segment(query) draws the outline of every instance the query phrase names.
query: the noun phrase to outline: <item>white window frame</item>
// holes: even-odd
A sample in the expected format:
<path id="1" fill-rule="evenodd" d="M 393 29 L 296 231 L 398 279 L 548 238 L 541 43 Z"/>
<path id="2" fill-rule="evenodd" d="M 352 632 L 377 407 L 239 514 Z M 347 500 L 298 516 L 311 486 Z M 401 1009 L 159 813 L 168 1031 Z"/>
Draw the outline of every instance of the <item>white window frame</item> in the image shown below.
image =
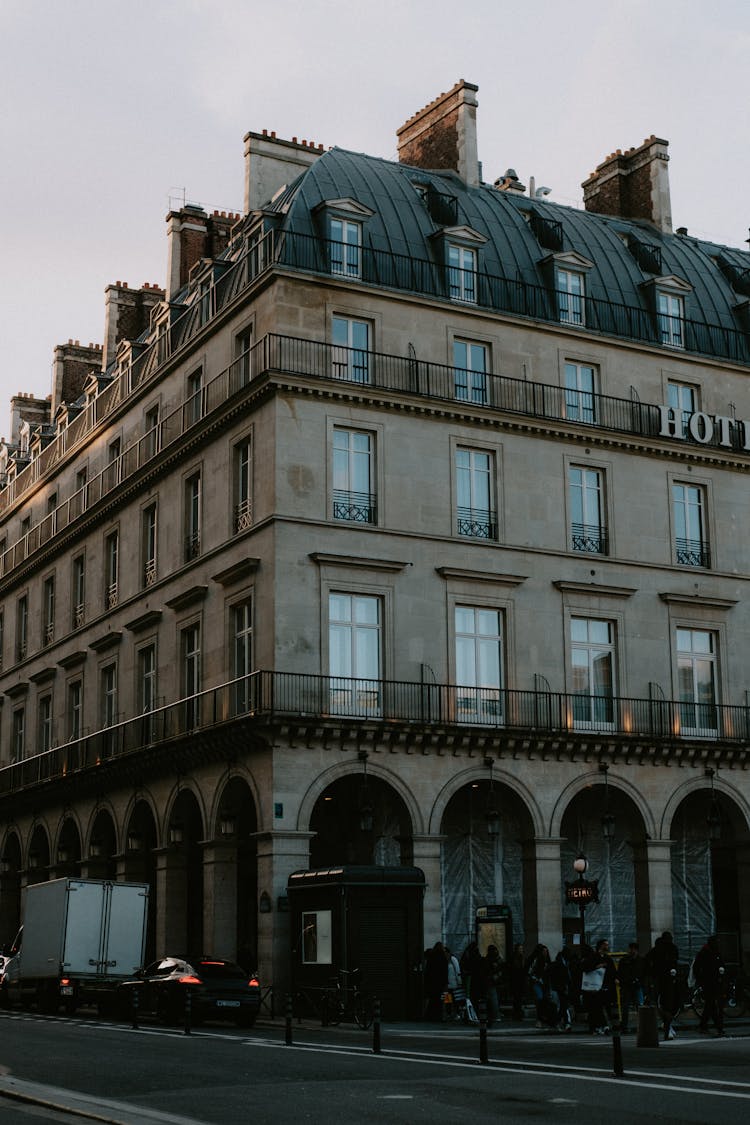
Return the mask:
<path id="1" fill-rule="evenodd" d="M 558 265 L 555 273 L 559 322 L 581 328 L 586 325 L 586 274 L 582 271 Z"/>
<path id="2" fill-rule="evenodd" d="M 233 532 L 236 534 L 251 527 L 253 518 L 252 503 L 252 439 L 248 436 L 235 445 L 233 450 L 234 486 Z"/>
<path id="3" fill-rule="evenodd" d="M 505 630 L 502 610 L 494 607 L 457 602 L 453 608 L 453 625 L 456 669 L 455 710 L 457 722 L 486 725 L 501 725 L 505 720 L 503 697 L 505 686 Z M 483 623 L 490 623 L 494 618 L 494 629 L 490 631 L 481 628 Z"/>
<path id="4" fill-rule="evenodd" d="M 488 400 L 489 349 L 487 345 L 477 341 L 456 337 L 453 342 L 454 392 L 456 400 L 486 405 Z"/>
<path id="5" fill-rule="evenodd" d="M 696 387 L 673 380 L 667 380 L 667 405 L 674 413 L 674 417 L 679 420 L 681 437 L 685 436 L 690 417 L 699 410 L 698 399 L 698 392 Z"/>
<path id="6" fill-rule="evenodd" d="M 498 525 L 495 498 L 495 460 L 493 451 L 460 445 L 455 445 L 454 452 L 456 522 L 456 535 L 485 540 L 496 540 L 498 536 Z M 461 502 L 468 499 L 468 503 Z"/>
<path id="7" fill-rule="evenodd" d="M 674 552 L 677 565 L 696 567 L 710 567 L 710 550 L 708 532 L 706 487 L 702 484 L 675 480 L 672 483 L 672 509 L 674 524 Z"/>
<path id="8" fill-rule="evenodd" d="M 571 679 L 571 723 L 574 729 L 603 730 L 614 730 L 614 701 L 616 697 L 616 637 L 615 624 L 611 619 L 587 616 L 576 612 L 569 616 L 569 632 Z M 598 665 L 604 655 L 608 657 L 609 693 L 591 690 L 597 686 Z M 592 627 L 603 626 L 607 628 L 608 638 L 606 642 L 592 637 Z M 576 690 L 576 680 L 582 670 L 588 687 L 586 691 Z M 586 638 L 575 638 L 575 623 L 586 624 Z M 585 656 L 585 663 L 580 658 Z"/>
<path id="9" fill-rule="evenodd" d="M 182 626 L 180 641 L 182 688 L 182 694 L 185 701 L 185 720 L 187 730 L 194 729 L 199 725 L 200 707 L 199 695 L 201 690 L 201 625 L 198 620 Z"/>
<path id="10" fill-rule="evenodd" d="M 663 345 L 679 349 L 685 349 L 685 301 L 682 295 L 659 289 L 656 293 L 657 319 L 661 341 Z"/>
<path id="11" fill-rule="evenodd" d="M 235 710 L 237 714 L 245 713 L 250 709 L 251 701 L 251 677 L 253 670 L 253 599 L 249 596 L 232 604 L 230 611 L 231 615 L 232 641 L 232 676 L 235 681 Z"/>
<path id="12" fill-rule="evenodd" d="M 599 393 L 599 370 L 596 365 L 575 360 L 565 359 L 563 368 L 564 386 L 564 415 L 567 420 L 588 424 L 595 424 L 597 420 L 597 397 Z"/>
<path id="13" fill-rule="evenodd" d="M 142 584 L 143 588 L 153 585 L 157 579 L 158 556 L 158 507 L 157 502 L 153 501 L 142 510 L 141 521 L 142 533 Z"/>
<path id="14" fill-rule="evenodd" d="M 717 738 L 720 732 L 719 711 L 719 638 L 716 632 L 709 628 L 695 628 L 678 625 L 675 629 L 675 657 L 677 673 L 677 688 L 680 728 L 680 735 L 702 738 Z M 701 696 L 701 669 L 710 669 L 710 699 Z M 699 638 L 708 638 L 708 645 L 702 648 L 698 642 Z"/>
<path id="15" fill-rule="evenodd" d="M 372 347 L 372 323 L 367 320 L 334 312 L 331 319 L 331 350 L 332 374 L 335 378 L 368 385 L 371 381 Z"/>
<path id="16" fill-rule="evenodd" d="M 116 725 L 118 718 L 118 670 L 116 662 L 111 662 L 101 667 L 100 678 L 101 702 L 101 713 L 100 717 L 102 728 L 108 728 Z"/>
<path id="17" fill-rule="evenodd" d="M 376 435 L 370 431 L 354 427 L 334 425 L 332 432 L 332 519 L 375 525 L 377 518 L 375 444 Z"/>
<path id="18" fill-rule="evenodd" d="M 352 219 L 336 216 L 330 216 L 329 221 L 330 251 L 330 266 L 332 274 L 344 276 L 348 278 L 360 278 L 362 271 L 362 223 Z"/>
<path id="19" fill-rule="evenodd" d="M 362 717 L 379 716 L 382 710 L 381 687 L 383 676 L 383 629 L 384 607 L 383 598 L 375 594 L 367 594 L 332 588 L 328 595 L 328 612 L 329 704 L 331 713 Z M 364 620 L 362 611 L 375 609 L 375 621 Z M 372 671 L 362 664 L 374 654 L 375 667 Z M 345 658 L 343 664 L 338 663 L 339 655 Z M 375 640 L 375 649 L 371 648 L 373 636 Z"/>
<path id="20" fill-rule="evenodd" d="M 38 753 L 44 753 L 51 749 L 53 740 L 53 701 L 51 693 L 46 693 L 38 699 L 38 718 L 37 741 Z"/>
<path id="21" fill-rule="evenodd" d="M 116 606 L 118 602 L 119 568 L 119 529 L 114 529 L 105 537 L 105 605 L 108 609 Z"/>
<path id="22" fill-rule="evenodd" d="M 25 727 L 26 720 L 25 705 L 22 705 L 15 708 L 12 713 L 12 743 L 11 750 L 13 762 L 18 762 L 24 759 L 26 750 L 25 741 L 26 736 Z"/>
<path id="23" fill-rule="evenodd" d="M 198 469 L 186 476 L 184 483 L 184 509 L 185 531 L 184 541 L 185 549 L 183 554 L 187 563 L 201 554 L 202 491 L 202 472 Z"/>
<path id="24" fill-rule="evenodd" d="M 605 471 L 599 467 L 570 464 L 568 468 L 568 486 L 569 490 L 571 549 L 576 552 L 590 553 L 602 555 L 608 554 L 608 546 L 605 514 L 606 510 L 606 497 L 605 490 L 606 480 Z"/>
<path id="25" fill-rule="evenodd" d="M 477 304 L 478 272 L 478 254 L 476 248 L 464 246 L 453 242 L 447 242 L 448 288 L 450 299 L 454 301 L 470 304 Z"/>
<path id="26" fill-rule="evenodd" d="M 69 741 L 77 741 L 82 737 L 83 731 L 83 681 L 80 677 L 68 682 L 67 692 L 68 700 L 68 721 Z"/>

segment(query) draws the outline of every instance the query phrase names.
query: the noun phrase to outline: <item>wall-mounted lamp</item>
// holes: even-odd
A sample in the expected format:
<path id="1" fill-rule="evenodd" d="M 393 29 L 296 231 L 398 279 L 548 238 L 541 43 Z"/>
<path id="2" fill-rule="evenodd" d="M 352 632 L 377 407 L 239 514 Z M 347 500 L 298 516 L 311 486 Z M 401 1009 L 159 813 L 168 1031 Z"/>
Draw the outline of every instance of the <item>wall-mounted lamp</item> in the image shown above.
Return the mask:
<path id="1" fill-rule="evenodd" d="M 721 839 L 722 829 L 720 810 L 714 787 L 715 770 L 708 766 L 705 770 L 705 776 L 709 778 L 711 794 L 709 808 L 706 819 L 709 840 L 712 842 L 717 842 Z"/>
<path id="2" fill-rule="evenodd" d="M 237 826 L 237 820 L 233 813 L 226 811 L 221 815 L 219 823 L 219 829 L 221 837 L 231 837 L 236 834 Z"/>
<path id="3" fill-rule="evenodd" d="M 101 839 L 95 837 L 91 839 L 89 847 L 89 854 L 91 858 L 100 858 L 103 854 L 103 845 Z"/>
<path id="4" fill-rule="evenodd" d="M 128 833 L 126 844 L 127 844 L 127 850 L 131 852 L 138 852 L 142 850 L 143 842 L 141 834 L 134 830 Z"/>
<path id="5" fill-rule="evenodd" d="M 37 869 L 39 865 L 39 856 L 38 852 L 33 851 L 29 853 L 28 864 L 29 869 Z"/>
<path id="6" fill-rule="evenodd" d="M 488 756 L 484 761 L 485 766 L 489 769 L 490 780 L 488 797 L 485 812 L 485 821 L 488 836 L 492 839 L 496 838 L 500 835 L 501 829 L 501 818 L 494 788 L 494 779 L 493 774 L 494 760 Z"/>
<path id="7" fill-rule="evenodd" d="M 184 830 L 181 822 L 178 821 L 171 824 L 169 828 L 169 841 L 171 845 L 176 846 L 182 845 L 184 841 Z"/>
<path id="8" fill-rule="evenodd" d="M 258 911 L 262 914 L 267 914 L 272 912 L 272 901 L 270 896 L 267 891 L 264 890 L 259 897 Z"/>
<path id="9" fill-rule="evenodd" d="M 71 856 L 70 851 L 66 846 L 59 846 L 57 852 L 57 862 L 62 865 L 67 864 L 70 860 Z"/>
<path id="10" fill-rule="evenodd" d="M 3 856 L 0 860 L 0 874 L 6 875 L 10 873 L 11 869 L 11 865 L 9 860 L 7 856 Z"/>
<path id="11" fill-rule="evenodd" d="M 609 842 L 614 838 L 615 830 L 615 819 L 610 809 L 609 801 L 608 780 L 609 763 L 604 762 L 599 765 L 600 771 L 604 774 L 605 794 L 605 810 L 601 820 L 602 834 L 605 840 Z"/>

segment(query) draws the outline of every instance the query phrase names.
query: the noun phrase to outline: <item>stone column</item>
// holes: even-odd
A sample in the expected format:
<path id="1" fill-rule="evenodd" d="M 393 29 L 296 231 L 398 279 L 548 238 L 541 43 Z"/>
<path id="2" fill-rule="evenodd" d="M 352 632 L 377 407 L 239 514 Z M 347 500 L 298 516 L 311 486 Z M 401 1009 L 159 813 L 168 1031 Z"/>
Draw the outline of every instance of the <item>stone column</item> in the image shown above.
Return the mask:
<path id="1" fill-rule="evenodd" d="M 289 989 L 290 938 L 288 910 L 279 909 L 279 900 L 286 901 L 288 877 L 296 870 L 306 870 L 309 866 L 309 845 L 315 833 L 290 830 L 280 830 L 256 834 L 257 845 L 258 901 L 265 892 L 270 900 L 271 910 L 258 915 L 258 962 L 262 983 L 273 986 L 279 998 Z"/>
<path id="2" fill-rule="evenodd" d="M 212 951 L 217 955 L 233 959 L 237 958 L 237 851 L 236 842 L 230 838 L 203 842 L 204 915 L 204 949 Z"/>
<path id="3" fill-rule="evenodd" d="M 746 972 L 750 961 L 750 843 L 744 841 L 736 843 L 737 885 L 739 915 L 740 947 L 744 954 L 744 968 Z"/>
<path id="4" fill-rule="evenodd" d="M 552 951 L 559 949 L 562 943 L 562 905 L 561 838 L 538 838 L 533 839 L 533 872 L 529 870 L 530 864 L 525 867 L 524 897 L 530 897 L 529 881 L 535 883 L 533 900 L 536 906 L 536 935 L 526 932 L 526 944 L 539 943 L 546 945 Z"/>
<path id="5" fill-rule="evenodd" d="M 639 861 L 646 864 L 647 879 L 636 878 L 637 913 L 639 937 L 642 947 L 650 948 L 657 937 L 666 930 L 671 931 L 673 927 L 673 910 L 671 856 L 672 841 L 648 839 L 644 842 L 642 852 L 637 853 L 636 870 L 639 876 Z"/>
<path id="6" fill-rule="evenodd" d="M 185 949 L 187 937 L 186 928 L 187 905 L 186 866 L 185 848 L 161 848 L 155 850 L 157 899 L 159 904 L 156 921 L 156 944 L 157 956 Z"/>
<path id="7" fill-rule="evenodd" d="M 429 948 L 436 942 L 443 939 L 441 861 L 442 844 L 445 837 L 441 835 L 416 835 L 412 837 L 413 847 L 413 864 L 424 872 L 425 880 L 425 893 L 423 905 L 424 947 Z"/>

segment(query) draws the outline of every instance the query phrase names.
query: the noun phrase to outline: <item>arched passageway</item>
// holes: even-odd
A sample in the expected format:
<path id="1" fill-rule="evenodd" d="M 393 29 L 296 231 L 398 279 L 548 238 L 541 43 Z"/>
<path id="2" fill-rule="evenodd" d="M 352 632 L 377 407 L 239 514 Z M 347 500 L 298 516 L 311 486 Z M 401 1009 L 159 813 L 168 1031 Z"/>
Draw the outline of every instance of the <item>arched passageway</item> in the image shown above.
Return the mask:
<path id="1" fill-rule="evenodd" d="M 157 828 L 152 810 L 148 802 L 142 798 L 136 800 L 130 814 L 124 834 L 122 873 L 126 881 L 146 883 L 149 885 L 149 902 L 147 920 L 146 947 L 144 961 L 149 962 L 162 953 L 156 947 L 157 914 L 159 906 L 156 873 L 156 849 L 158 845 Z"/>
<path id="2" fill-rule="evenodd" d="M 0 873 L 0 947 L 9 944 L 15 936 L 20 925 L 22 855 L 19 837 L 14 831 L 7 835 L 2 855 Z"/>
<path id="3" fill-rule="evenodd" d="M 314 869 L 344 864 L 356 864 L 386 866 L 411 865 L 413 856 L 412 827 L 408 811 L 401 796 L 384 780 L 363 772 L 348 775 L 335 781 L 325 789 L 315 804 L 310 822 L 310 830 L 315 833 L 310 848 L 310 867 Z"/>

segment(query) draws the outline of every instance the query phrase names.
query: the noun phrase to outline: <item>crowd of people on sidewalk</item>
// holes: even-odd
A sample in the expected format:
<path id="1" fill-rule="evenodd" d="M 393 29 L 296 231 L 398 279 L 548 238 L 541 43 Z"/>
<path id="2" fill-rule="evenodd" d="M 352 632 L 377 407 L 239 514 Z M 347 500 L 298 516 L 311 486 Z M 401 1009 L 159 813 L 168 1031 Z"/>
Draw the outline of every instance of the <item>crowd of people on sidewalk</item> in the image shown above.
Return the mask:
<path id="1" fill-rule="evenodd" d="M 685 987 L 701 987 L 704 1001 L 699 1026 L 700 1033 L 708 1034 L 710 1021 L 719 1035 L 724 1035 L 723 1002 L 726 967 L 721 957 L 717 935 L 710 936 L 691 964 L 687 982 L 678 970 L 679 954 L 671 933 L 664 932 L 645 955 L 641 954 L 638 943 L 634 940 L 616 962 L 611 953 L 608 940 L 602 937 L 593 947 L 587 944 L 566 944 L 552 960 L 547 946 L 538 943 L 528 956 L 522 944 L 515 944 L 506 960 L 495 944 L 489 944 L 483 955 L 476 940 L 469 943 L 459 958 L 440 942 L 424 953 L 425 1019 L 436 1021 L 456 1020 L 475 1021 L 482 1004 L 489 1028 L 499 1020 L 501 1003 L 511 1008 L 511 1020 L 523 1021 L 527 1004 L 533 1001 L 537 1027 L 570 1032 L 577 1016 L 584 1016 L 591 1034 L 606 1035 L 617 1021 L 621 1032 L 629 1032 L 632 1013 L 645 1003 L 657 1007 L 665 1040 L 676 1037 L 675 1020 L 685 1002 Z"/>

